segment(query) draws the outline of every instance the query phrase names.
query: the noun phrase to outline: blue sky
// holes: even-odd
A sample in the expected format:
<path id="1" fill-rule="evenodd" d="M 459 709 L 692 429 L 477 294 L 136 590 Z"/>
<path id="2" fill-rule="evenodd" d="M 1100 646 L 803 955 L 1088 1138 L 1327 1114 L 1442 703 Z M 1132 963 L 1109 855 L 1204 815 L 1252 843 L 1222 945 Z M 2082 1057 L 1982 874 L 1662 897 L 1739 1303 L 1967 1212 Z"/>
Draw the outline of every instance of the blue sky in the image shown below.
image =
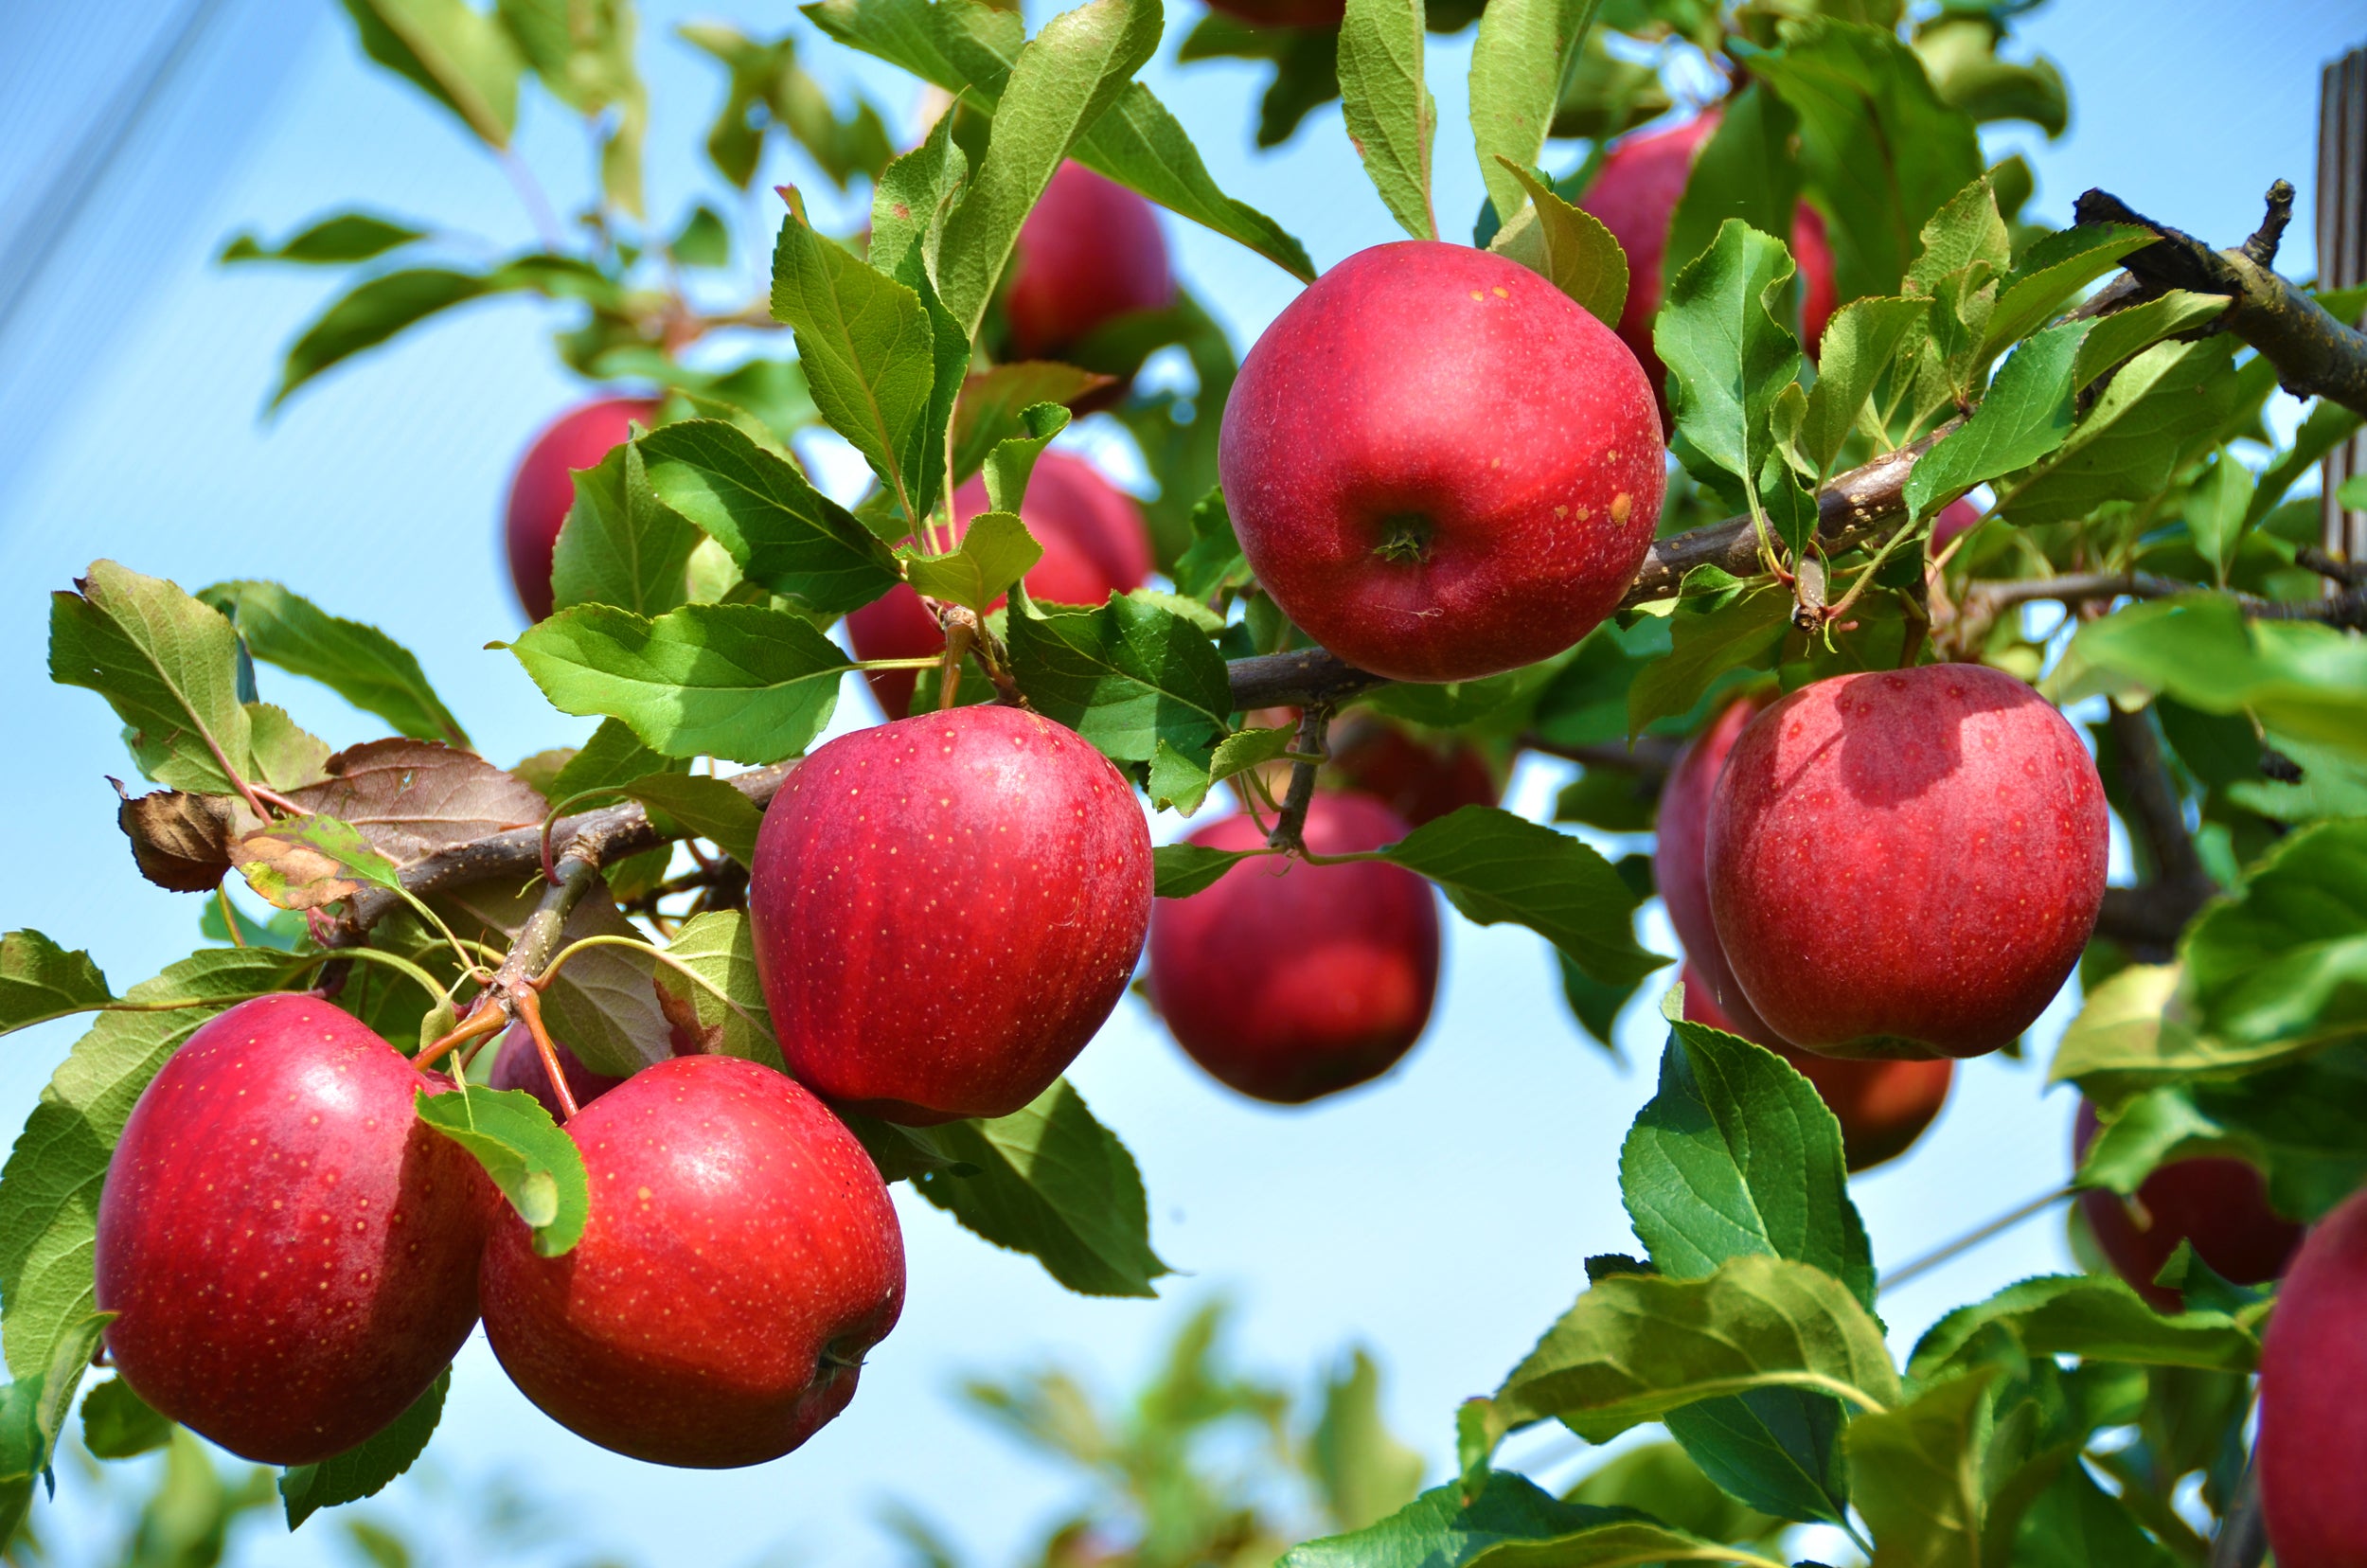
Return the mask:
<path id="1" fill-rule="evenodd" d="M 224 0 L 175 88 L 150 110 L 0 334 L 0 714 L 25 749 L 6 783 L 19 838 L 0 865 L 0 912 L 94 953 L 120 988 L 196 946 L 198 905 L 133 877 L 101 774 L 131 772 L 103 704 L 44 679 L 44 595 L 100 555 L 195 586 L 225 577 L 278 578 L 333 611 L 374 621 L 418 652 L 443 695 L 497 761 L 580 739 L 591 724 L 552 713 L 494 640 L 517 630 L 492 532 L 511 463 L 533 430 L 578 393 L 548 350 L 549 317 L 523 304 L 475 308 L 329 376 L 272 419 L 260 413 L 282 347 L 331 287 L 314 274 L 214 270 L 206 258 L 240 226 L 277 235 L 315 213 L 357 203 L 525 244 L 531 230 L 501 173 L 438 112 L 360 60 L 334 8 L 306 0 Z M 1062 1503 L 1065 1483 L 956 1410 L 948 1391 L 960 1376 L 1057 1359 L 1112 1388 L 1128 1385 L 1188 1304 L 1219 1291 L 1239 1301 L 1238 1344 L 1249 1362 L 1304 1385 L 1344 1345 L 1365 1343 L 1384 1363 L 1391 1419 L 1443 1471 L 1456 1400 L 1489 1387 L 1581 1286 L 1583 1256 L 1633 1245 L 1616 1198 L 1616 1151 L 1660 1049 L 1648 1006 L 1630 1010 L 1623 1073 L 1568 1022 L 1539 938 L 1450 920 L 1447 980 L 1425 1042 L 1383 1082 L 1300 1113 L 1251 1106 L 1204 1080 L 1133 1001 L 1124 1004 L 1072 1076 L 1144 1167 L 1159 1251 L 1181 1272 L 1159 1303 L 1080 1300 L 899 1190 L 912 1276 L 904 1323 L 872 1358 L 853 1408 L 795 1456 L 751 1471 L 667 1472 L 601 1452 L 551 1425 L 511 1390 L 478 1340 L 465 1352 L 431 1465 L 442 1473 L 511 1473 L 560 1506 L 573 1537 L 642 1563 L 895 1560 L 873 1514 L 890 1497 L 917 1502 L 982 1562 L 1005 1562 Z M 2272 177 L 2311 186 L 2318 63 L 2358 39 L 2358 12 L 2342 0 L 2283 0 L 2251 8 L 2239 27 L 2201 0 L 2091 0 L 2040 11 L 2024 31 L 2072 80 L 2076 121 L 2063 142 L 2002 134 L 2038 168 L 2038 210 L 2059 220 L 2090 184 L 2186 229 L 2231 242 L 2252 227 Z M 2065 1170 L 2071 1099 L 2043 1095 L 2038 1060 L 1970 1063 L 1940 1125 L 1910 1157 L 1857 1184 L 1878 1261 L 1890 1266 L 2057 1183 Z M 1396 234 L 1328 110 L 1273 156 L 1250 148 L 1257 69 L 1161 61 L 1148 74 L 1230 191 L 1280 218 L 1325 265 Z M 125 58 L 131 25 L 19 12 L 0 19 L 0 136 L 37 154 L 0 178 L 0 244 L 20 241 L 39 186 Z M 695 156 L 721 81 L 669 29 L 718 6 L 651 8 L 642 51 L 652 84 L 651 206 L 669 220 L 718 189 Z M 2067 1260 L 2057 1223 L 2039 1221 L 1883 1301 L 1902 1345 L 1945 1307 Z M 1171 223 L 1183 273 L 1244 346 L 1297 288 L 1272 265 L 1210 234 Z M 1429 72 L 1441 117 L 1436 207 L 1452 228 L 1481 199 L 1464 120 L 1468 35 L 1435 46 Z M 520 147 L 564 205 L 581 192 L 589 165 L 569 117 L 530 94 Z M 17 1124 L 75 1032 L 56 1025 L 11 1039 L 0 1055 L 0 1121 Z M 265 696 L 340 744 L 379 731 L 329 695 L 265 670 Z M 826 80 L 868 82 L 900 130 L 912 89 L 797 27 Z M 291 1540 L 272 1526 L 240 1541 L 254 1563 L 344 1560 L 318 1524 Z M 1557 764 L 1525 764 L 1511 804 L 1539 814 L 1562 775 Z M 433 1485 L 402 1482 L 380 1506 L 422 1520 L 449 1507 Z M 2307 224 L 2295 224 L 2285 262 L 2307 272 Z M 850 683 L 841 724 L 874 717 Z M 773 7 L 739 11 L 752 31 L 781 25 Z M 743 239 L 770 229 L 770 199 L 752 207 Z M 1541 1435 L 1508 1455 L 1568 1453 Z M 89 1515 L 69 1487 L 61 1529 Z M 1673 953 L 1655 905 L 1646 936 Z M 2050 1047 L 2069 999 L 2037 1031 Z"/>

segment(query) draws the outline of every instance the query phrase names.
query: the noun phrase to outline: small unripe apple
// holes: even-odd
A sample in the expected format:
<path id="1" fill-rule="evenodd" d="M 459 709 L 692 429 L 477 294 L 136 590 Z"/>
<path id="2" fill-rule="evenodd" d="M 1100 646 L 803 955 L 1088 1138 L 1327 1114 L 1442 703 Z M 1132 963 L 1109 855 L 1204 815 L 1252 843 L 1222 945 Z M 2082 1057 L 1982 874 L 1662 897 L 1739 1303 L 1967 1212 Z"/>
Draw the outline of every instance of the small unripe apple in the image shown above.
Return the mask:
<path id="1" fill-rule="evenodd" d="M 575 1249 L 556 1258 L 539 1256 L 525 1223 L 505 1207 L 483 1251 L 486 1336 L 511 1380 L 544 1413 L 593 1443 L 651 1463 L 720 1469 L 761 1463 L 794 1450 L 850 1401 L 864 1354 L 896 1325 L 906 1280 L 900 1232 L 887 1189 L 861 1143 L 811 1095 L 779 1072 L 732 1057 L 674 1058 L 641 1071 L 568 1123 L 591 1181 L 589 1222 Z"/>
<path id="2" fill-rule="evenodd" d="M 522 1090 L 533 1096 L 556 1120 L 563 1117 L 562 1108 L 529 1032 L 523 1024 L 512 1025 L 500 1040 L 489 1078 L 489 1086 L 497 1090 Z M 578 1110 L 627 1080 L 589 1070 L 564 1043 L 554 1041 L 554 1051 Z"/>
<path id="3" fill-rule="evenodd" d="M 1062 453 L 1047 452 L 1039 456 L 1020 513 L 1044 554 L 1023 579 L 1030 597 L 1050 604 L 1101 605 L 1112 595 L 1142 586 L 1153 568 L 1148 532 L 1138 502 L 1110 483 L 1090 462 Z M 909 585 L 901 585 L 845 617 L 850 642 L 858 659 L 916 658 L 941 652 L 945 645 L 942 630 Z M 866 679 L 886 718 L 906 716 L 919 672 L 908 669 L 866 670 Z M 954 533 L 956 541 L 989 503 L 982 477 L 974 476 L 955 490 Z"/>
<path id="4" fill-rule="evenodd" d="M 2118 1275 L 2163 1312 L 2180 1310 L 2180 1294 L 2154 1281 L 2181 1238 L 2192 1242 L 2196 1255 L 2222 1277 L 2238 1284 L 2259 1284 L 2277 1277 L 2303 1238 L 2303 1227 L 2278 1215 L 2269 1203 L 2264 1179 L 2256 1168 L 2240 1159 L 2208 1156 L 2177 1160 L 2160 1167 L 2141 1185 L 2132 1201 L 2098 1188 L 2081 1192 L 2078 1202 L 2092 1236 Z M 2073 1165 L 2082 1160 L 2100 1125 L 2094 1107 L 2083 1100 L 2075 1121 Z"/>
<path id="5" fill-rule="evenodd" d="M 2367 1193 L 2355 1194 L 2310 1229 L 2286 1274 L 2266 1329 L 2260 1370 L 2257 1434 L 2253 1453 L 2264 1519 L 2277 1568 L 2361 1568 L 2367 1559 L 2367 1337 L 2359 1329 L 2367 1315 Z"/>
<path id="6" fill-rule="evenodd" d="M 1944 1106 L 1952 1082 L 1953 1060 L 1836 1060 L 1789 1046 L 1754 1019 L 1729 1018 L 1689 960 L 1683 972 L 1685 1019 L 1751 1040 L 1773 1051 L 1805 1077 L 1833 1112 L 1841 1129 L 1847 1170 L 1855 1172 L 1873 1167 L 1904 1153 L 1934 1121 Z"/>
<path id="7" fill-rule="evenodd" d="M 242 1002 L 199 1027 L 142 1093 L 111 1160 L 98 1212 L 96 1305 L 117 1314 L 105 1338 L 119 1373 L 151 1406 L 242 1457 L 285 1466 L 315 1463 L 349 1450 L 405 1412 L 458 1350 L 478 1318 L 478 1257 L 496 1194 L 470 1154 L 417 1120 L 414 1093 L 451 1087 L 420 1071 L 352 1016 L 311 995 L 282 993 Z"/>
<path id="8" fill-rule="evenodd" d="M 1577 203 L 1617 238 L 1628 262 L 1629 285 L 1617 330 L 1641 363 L 1665 416 L 1665 369 L 1653 346 L 1653 325 L 1662 303 L 1665 256 L 1672 220 L 1700 151 L 1719 124 L 1720 113 L 1714 108 L 1679 126 L 1625 137 L 1613 147 Z M 1808 353 L 1816 354 L 1824 326 L 1838 304 L 1831 250 L 1823 218 L 1804 202 L 1796 205 L 1789 242 L 1802 288 L 1802 334 Z"/>
<path id="9" fill-rule="evenodd" d="M 1934 521 L 1929 551 L 1935 556 L 1981 521 L 1983 511 L 1969 500 L 1960 498 L 1942 508 Z"/>
<path id="10" fill-rule="evenodd" d="M 1107 322 L 1130 312 L 1164 309 L 1174 301 L 1175 288 L 1166 244 L 1154 206 L 1144 197 L 1072 161 L 1061 165 L 1019 230 L 1003 296 L 1011 359 L 1059 359 Z"/>
<path id="11" fill-rule="evenodd" d="M 1369 715 L 1357 715 L 1333 722 L 1328 737 L 1330 762 L 1339 787 L 1379 799 L 1412 829 L 1470 805 L 1495 805 L 1501 797 L 1503 785 L 1496 766 L 1481 747 L 1457 739 L 1432 740 L 1415 737 L 1400 726 Z"/>
<path id="12" fill-rule="evenodd" d="M 1153 871 L 1148 829 L 1130 785 L 1100 753 L 1065 726 L 1009 706 L 973 705 L 906 719 L 843 736 L 813 752 L 767 807 L 751 873 L 749 906 L 756 968 L 790 1071 L 823 1096 L 854 1111 L 913 1125 L 1017 1112 L 1053 1083 L 1108 1017 L 1130 978 L 1149 920 Z"/>
<path id="13" fill-rule="evenodd" d="M 1829 678 L 1790 693 L 1756 718 L 1735 741 L 1713 792 L 1706 844 L 1710 912 L 1727 961 L 1754 1012 L 1791 1044 L 1838 1057 L 1968 1057 L 2006 1045 L 2038 1016 L 2074 968 L 2101 906 L 2109 842 L 2105 797 L 2093 762 L 2062 715 L 2020 681 L 1982 665 L 1949 664 Z"/>
<path id="14" fill-rule="evenodd" d="M 1410 241 L 1365 249 L 1331 269 L 1287 307 L 1249 352 L 1224 409 L 1219 446 L 1223 490 L 1244 553 L 1268 595 L 1309 636 L 1355 667 L 1393 679 L 1439 683 L 1476 678 L 1528 665 L 1572 645 L 1615 609 L 1654 536 L 1664 491 L 1664 452 L 1649 386 L 1631 353 L 1601 323 L 1543 277 L 1504 258 L 1458 244 Z"/>
<path id="15" fill-rule="evenodd" d="M 1200 894 L 1159 901 L 1151 922 L 1148 978 L 1153 1002 L 1184 1049 L 1214 1077 L 1248 1096 L 1276 1103 L 1301 1103 L 1370 1080 L 1393 1067 L 1415 1044 L 1428 1021 L 1439 971 L 1439 926 L 1433 893 L 1420 876 L 1379 861 L 1322 866 L 1274 856 L 1242 861 Z M 1326 856 L 1376 848 L 1404 837 L 1407 826 L 1379 802 L 1356 794 L 1317 793 L 1310 802 L 1303 836 L 1310 853 Z M 1191 834 L 1191 844 L 1234 851 L 1260 846 L 1265 834 L 1244 814 L 1222 819 Z"/>
<path id="16" fill-rule="evenodd" d="M 505 542 L 512 582 L 528 617 L 538 621 L 552 614 L 554 600 L 551 577 L 556 542 L 574 501 L 573 472 L 596 466 L 614 448 L 628 438 L 632 423 L 652 424 L 658 405 L 652 401 L 634 399 L 611 399 L 586 403 L 564 414 L 540 433 L 521 459 L 509 493 L 505 525 Z"/>

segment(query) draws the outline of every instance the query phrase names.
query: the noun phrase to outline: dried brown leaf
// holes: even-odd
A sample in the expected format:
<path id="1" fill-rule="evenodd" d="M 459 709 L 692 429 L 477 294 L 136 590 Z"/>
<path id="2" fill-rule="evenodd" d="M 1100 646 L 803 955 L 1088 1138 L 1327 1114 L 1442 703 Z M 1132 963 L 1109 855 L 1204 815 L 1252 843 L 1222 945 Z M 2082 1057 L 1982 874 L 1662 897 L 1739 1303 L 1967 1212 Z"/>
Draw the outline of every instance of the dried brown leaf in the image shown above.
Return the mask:
<path id="1" fill-rule="evenodd" d="M 125 795 L 118 810 L 118 824 L 129 839 L 138 869 L 151 882 L 174 891 L 210 892 L 233 867 L 232 846 L 242 834 L 262 825 L 237 797 L 161 791 L 135 797 Z"/>
<path id="2" fill-rule="evenodd" d="M 362 886 L 337 859 L 302 841 L 264 831 L 251 834 L 231 846 L 230 857 L 256 889 L 279 907 L 298 911 L 315 910 L 350 897 Z"/>
<path id="3" fill-rule="evenodd" d="M 352 825 L 368 844 L 401 867 L 413 864 L 440 849 L 541 821 L 548 807 L 535 788 L 470 752 L 429 741 L 394 737 L 352 747 L 328 759 L 326 780 L 291 793 L 306 811 L 337 818 Z"/>

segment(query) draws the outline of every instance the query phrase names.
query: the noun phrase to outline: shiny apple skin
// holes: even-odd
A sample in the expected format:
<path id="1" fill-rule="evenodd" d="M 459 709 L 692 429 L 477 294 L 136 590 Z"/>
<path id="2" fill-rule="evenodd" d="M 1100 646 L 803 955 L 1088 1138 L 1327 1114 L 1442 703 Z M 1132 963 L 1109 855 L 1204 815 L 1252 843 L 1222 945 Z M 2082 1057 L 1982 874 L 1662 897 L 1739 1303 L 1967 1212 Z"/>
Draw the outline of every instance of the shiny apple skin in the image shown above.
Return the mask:
<path id="1" fill-rule="evenodd" d="M 2175 1160 L 2157 1168 L 2139 1187 L 2133 1203 L 2106 1189 L 2083 1190 L 2078 1201 L 2088 1226 L 2116 1274 L 2162 1312 L 2180 1310 L 2181 1295 L 2154 1282 L 2180 1239 L 2191 1240 L 2197 1256 L 2224 1278 L 2237 1284 L 2257 1285 L 2278 1277 L 2303 1240 L 2303 1227 L 2276 1213 L 2269 1203 L 2265 1181 L 2257 1169 L 2242 1160 L 2217 1155 Z M 2073 1164 L 2077 1167 L 2099 1128 L 2099 1118 L 2092 1105 L 2083 1099 L 2075 1122 Z"/>
<path id="2" fill-rule="evenodd" d="M 1097 329 L 1124 314 L 1165 308 L 1174 301 L 1175 285 L 1166 241 L 1154 205 L 1141 195 L 1073 161 L 1061 165 L 1020 229 L 1002 298 L 1013 360 L 1060 359 Z"/>
<path id="3" fill-rule="evenodd" d="M 1368 248 L 1332 268 L 1285 309 L 1247 355 L 1225 408 L 1219 447 L 1223 490 L 1244 552 L 1265 591 L 1311 637 L 1353 666 L 1393 679 L 1433 683 L 1471 679 L 1526 666 L 1573 645 L 1616 608 L 1651 543 L 1665 483 L 1658 416 L 1641 368 L 1611 330 L 1539 275 L 1489 252 L 1428 241 Z"/>
<path id="4" fill-rule="evenodd" d="M 560 417 L 538 435 L 522 458 L 513 478 L 505 516 L 504 541 L 513 586 L 529 618 L 538 621 L 552 614 L 554 599 L 551 577 L 556 542 L 574 501 L 573 471 L 594 467 L 629 437 L 631 424 L 653 425 L 658 404 L 645 399 L 616 398 L 585 403 Z"/>

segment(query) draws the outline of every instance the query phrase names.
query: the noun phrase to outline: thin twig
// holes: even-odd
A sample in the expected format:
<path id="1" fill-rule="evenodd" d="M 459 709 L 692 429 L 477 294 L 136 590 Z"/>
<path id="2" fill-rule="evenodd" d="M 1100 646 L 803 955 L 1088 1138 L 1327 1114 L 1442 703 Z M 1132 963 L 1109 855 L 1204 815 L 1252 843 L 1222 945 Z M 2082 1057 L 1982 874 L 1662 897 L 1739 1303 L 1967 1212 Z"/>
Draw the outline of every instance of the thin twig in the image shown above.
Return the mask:
<path id="1" fill-rule="evenodd" d="M 1326 732 L 1332 707 L 1327 704 L 1316 703 L 1305 706 L 1291 749 L 1294 756 L 1289 788 L 1275 823 L 1266 841 L 1275 849 L 1305 853 L 1304 826 L 1313 794 L 1318 768 L 1328 757 Z"/>
<path id="2" fill-rule="evenodd" d="M 2075 1189 L 2066 1186 L 2033 1200 L 1911 1261 L 1879 1279 L 1878 1290 L 1888 1291 L 1901 1286 L 2074 1195 Z"/>
<path id="3" fill-rule="evenodd" d="M 2259 1568 L 2269 1547 L 2261 1511 L 2257 1477 L 2253 1465 L 2248 1461 L 2232 1503 L 2213 1540 L 2209 1568 Z"/>

